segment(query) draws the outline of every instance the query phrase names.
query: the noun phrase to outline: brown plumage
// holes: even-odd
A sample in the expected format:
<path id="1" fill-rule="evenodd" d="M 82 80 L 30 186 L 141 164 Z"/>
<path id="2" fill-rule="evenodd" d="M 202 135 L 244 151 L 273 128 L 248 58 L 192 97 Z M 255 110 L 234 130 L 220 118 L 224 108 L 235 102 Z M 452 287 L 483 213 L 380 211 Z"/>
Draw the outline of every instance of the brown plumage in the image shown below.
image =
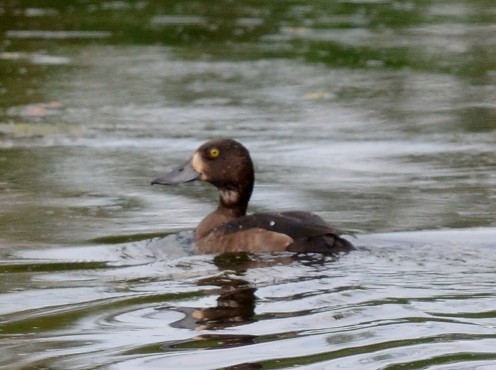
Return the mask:
<path id="1" fill-rule="evenodd" d="M 253 189 L 254 181 L 253 165 L 248 150 L 240 143 L 231 139 L 214 139 L 203 144 L 186 163 L 162 177 L 153 180 L 152 184 L 174 185 L 195 180 L 202 180 L 216 186 L 220 194 L 218 207 L 201 221 L 195 232 L 196 253 L 255 252 L 289 251 L 299 253 L 309 253 L 313 252 L 327 254 L 350 251 L 355 248 L 350 242 L 340 237 L 342 233 L 328 225 L 322 218 L 309 212 L 297 211 L 274 213 L 261 213 L 246 215 L 247 206 Z"/>

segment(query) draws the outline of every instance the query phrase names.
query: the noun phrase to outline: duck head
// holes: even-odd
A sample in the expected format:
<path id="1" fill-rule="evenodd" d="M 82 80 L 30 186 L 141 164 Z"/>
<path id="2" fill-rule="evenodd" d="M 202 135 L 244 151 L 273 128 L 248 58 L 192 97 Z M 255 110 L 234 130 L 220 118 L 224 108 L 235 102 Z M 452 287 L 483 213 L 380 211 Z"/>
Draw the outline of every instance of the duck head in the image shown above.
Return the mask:
<path id="1" fill-rule="evenodd" d="M 210 183 L 219 189 L 221 206 L 229 208 L 234 207 L 241 207 L 243 215 L 246 211 L 246 208 L 253 189 L 254 177 L 254 173 L 253 164 L 248 150 L 240 143 L 232 139 L 214 139 L 205 143 L 199 147 L 188 161 L 164 175 L 153 180 L 151 184 L 170 185 L 174 185 L 197 180 L 201 180 Z"/>

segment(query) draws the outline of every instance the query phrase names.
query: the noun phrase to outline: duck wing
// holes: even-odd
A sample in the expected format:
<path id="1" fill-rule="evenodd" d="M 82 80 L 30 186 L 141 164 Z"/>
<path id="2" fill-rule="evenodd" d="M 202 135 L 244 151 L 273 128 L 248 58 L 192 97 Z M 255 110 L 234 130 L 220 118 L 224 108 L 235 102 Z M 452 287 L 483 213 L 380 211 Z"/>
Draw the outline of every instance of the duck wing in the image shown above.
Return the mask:
<path id="1" fill-rule="evenodd" d="M 288 211 L 290 212 L 272 213 L 259 213 L 240 217 L 230 221 L 220 226 L 217 230 L 225 234 L 228 234 L 255 228 L 262 229 L 278 233 L 284 234 L 292 238 L 293 242 L 286 249 L 289 251 L 299 253 L 309 253 L 313 252 L 326 254 L 341 251 L 348 251 L 354 248 L 351 243 L 339 236 L 343 233 L 327 224 L 322 218 L 315 214 L 301 211 Z"/>

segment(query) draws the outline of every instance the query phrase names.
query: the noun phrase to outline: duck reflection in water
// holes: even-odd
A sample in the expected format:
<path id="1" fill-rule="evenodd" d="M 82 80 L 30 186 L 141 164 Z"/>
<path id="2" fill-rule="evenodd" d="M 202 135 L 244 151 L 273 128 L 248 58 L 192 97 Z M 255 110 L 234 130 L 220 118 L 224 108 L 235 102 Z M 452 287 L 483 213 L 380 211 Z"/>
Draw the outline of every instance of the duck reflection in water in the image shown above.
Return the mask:
<path id="1" fill-rule="evenodd" d="M 205 294 L 218 295 L 216 307 L 200 308 L 196 309 L 188 308 L 180 308 L 179 310 L 184 313 L 186 317 L 172 324 L 172 326 L 197 330 L 214 330 L 251 323 L 255 321 L 254 317 L 256 302 L 256 288 L 250 283 L 240 277 L 250 268 L 264 267 L 282 263 L 288 263 L 293 260 L 287 256 L 283 256 L 267 260 L 263 260 L 247 253 L 225 253 L 215 257 L 213 261 L 221 272 L 221 274 L 201 279 L 196 283 L 200 286 L 215 286 L 215 288 L 205 290 Z"/>
<path id="2" fill-rule="evenodd" d="M 178 307 L 176 310 L 185 314 L 184 318 L 171 324 L 172 327 L 194 330 L 208 330 L 213 331 L 248 324 L 268 317 L 273 318 L 279 314 L 269 313 L 255 316 L 257 298 L 255 294 L 257 290 L 256 284 L 250 282 L 243 277 L 249 269 L 262 269 L 295 263 L 303 263 L 307 265 L 323 265 L 336 260 L 337 256 L 307 255 L 303 257 L 288 253 L 276 255 L 266 255 L 242 253 L 225 253 L 214 257 L 213 261 L 219 270 L 219 274 L 198 280 L 197 284 L 202 287 L 216 287 L 204 290 L 206 295 L 218 295 L 216 306 L 204 308 Z M 259 343 L 260 338 L 256 335 L 215 333 L 210 333 L 197 336 L 187 341 L 167 345 L 167 347 L 176 349 L 193 348 L 227 348 L 244 346 Z M 248 370 L 263 369 L 262 363 L 242 363 L 224 368 L 226 370 Z M 282 317 L 287 317 L 285 313 L 281 313 Z"/>
<path id="3" fill-rule="evenodd" d="M 255 315 L 256 299 L 256 285 L 244 279 L 243 276 L 248 269 L 268 268 L 279 265 L 287 265 L 293 263 L 297 260 L 300 263 L 321 265 L 328 262 L 336 260 L 336 257 L 315 255 L 307 257 L 303 259 L 288 253 L 279 255 L 265 256 L 240 252 L 242 253 L 226 253 L 216 256 L 213 260 L 221 273 L 217 275 L 208 277 L 198 280 L 197 285 L 202 286 L 213 286 L 217 288 L 206 289 L 204 294 L 213 295 L 218 295 L 216 307 L 198 308 L 181 307 L 176 309 L 187 316 L 182 319 L 170 325 L 174 327 L 196 330 L 215 330 L 247 324 L 256 321 Z"/>

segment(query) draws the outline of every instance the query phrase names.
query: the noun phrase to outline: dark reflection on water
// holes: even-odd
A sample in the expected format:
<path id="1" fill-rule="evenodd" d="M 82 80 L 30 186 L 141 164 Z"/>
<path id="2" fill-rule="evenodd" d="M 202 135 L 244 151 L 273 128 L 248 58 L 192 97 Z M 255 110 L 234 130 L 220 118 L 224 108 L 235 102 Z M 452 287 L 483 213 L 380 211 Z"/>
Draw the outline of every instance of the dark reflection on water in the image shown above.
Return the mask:
<path id="1" fill-rule="evenodd" d="M 181 368 L 273 369 L 290 367 L 372 369 L 491 369 L 496 362 L 494 267 L 496 196 L 496 87 L 495 3 L 487 0 L 357 1 L 141 1 L 9 1 L 0 5 L 0 367 L 80 369 L 104 368 L 127 369 Z M 313 210 L 337 227 L 364 233 L 415 230 L 411 233 L 358 237 L 360 250 L 338 259 L 284 256 L 192 256 L 191 230 L 210 209 L 218 194 L 201 183 L 157 191 L 149 186 L 150 178 L 188 156 L 202 142 L 214 136 L 235 136 L 252 151 L 258 178 L 251 206 L 253 211 L 303 209 Z"/>
<path id="2" fill-rule="evenodd" d="M 184 321 L 174 324 L 179 327 L 183 327 L 193 329 L 205 329 L 214 330 L 239 325 L 247 324 L 251 322 L 254 315 L 255 301 L 255 294 L 256 289 L 250 286 L 250 283 L 244 280 L 220 277 L 215 276 L 203 279 L 198 282 L 199 286 L 208 285 L 218 286 L 220 288 L 209 291 L 210 294 L 218 295 L 216 307 L 211 307 L 193 311 L 190 316 L 195 320 L 195 327 L 187 326 Z"/>
<path id="3" fill-rule="evenodd" d="M 175 327 L 199 330 L 217 330 L 235 326 L 248 324 L 257 320 L 255 316 L 256 298 L 256 285 L 240 278 L 222 274 L 223 275 L 210 276 L 197 281 L 198 286 L 215 286 L 219 288 L 207 290 L 208 294 L 217 295 L 216 306 L 202 309 L 180 309 L 186 316 L 178 322 L 170 324 Z M 227 253 L 213 257 L 213 263 L 218 267 L 219 271 L 230 272 L 240 277 L 246 274 L 248 269 L 267 268 L 279 265 L 289 265 L 297 259 L 306 257 L 300 257 L 289 254 L 269 258 L 243 253 Z M 316 255 L 308 257 L 311 263 L 321 263 L 325 260 L 330 260 L 334 257 L 324 257 Z M 242 336 L 241 340 L 245 340 L 247 336 Z M 233 337 L 229 344 L 236 338 Z M 301 297 L 293 297 L 296 299 Z"/>
<path id="4" fill-rule="evenodd" d="M 490 365 L 495 359 L 496 333 L 494 329 L 494 229 L 388 234 L 358 238 L 355 244 L 368 246 L 336 259 L 311 256 L 296 260 L 290 255 L 234 255 L 167 258 L 167 250 L 158 246 L 172 247 L 175 236 L 129 244 L 18 251 L 1 271 L 4 276 L 16 277 L 16 284 L 2 279 L 1 364 L 14 363 L 26 367 L 150 369 L 163 368 L 283 368 L 299 365 L 320 368 L 346 367 L 389 368 L 428 366 L 453 363 L 464 368 Z"/>

